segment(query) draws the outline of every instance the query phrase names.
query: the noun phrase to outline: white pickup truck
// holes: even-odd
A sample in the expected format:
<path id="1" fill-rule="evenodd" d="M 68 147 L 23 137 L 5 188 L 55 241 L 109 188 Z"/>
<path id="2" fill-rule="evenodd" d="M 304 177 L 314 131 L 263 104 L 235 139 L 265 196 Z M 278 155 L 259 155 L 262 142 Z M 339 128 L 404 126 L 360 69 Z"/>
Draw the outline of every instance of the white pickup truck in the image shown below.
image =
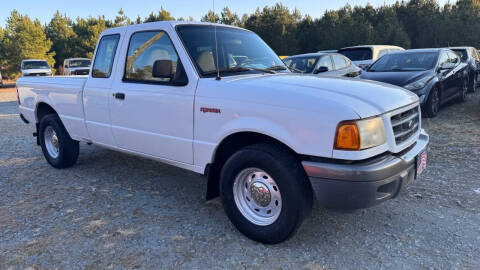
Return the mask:
<path id="1" fill-rule="evenodd" d="M 293 234 L 311 210 L 314 197 L 325 207 L 342 208 L 365 208 L 397 196 L 402 188 L 418 176 L 426 166 L 426 151 L 429 138 L 422 128 L 418 96 L 399 87 L 355 79 L 328 78 L 291 73 L 273 51 L 253 32 L 234 27 L 205 23 L 157 22 L 109 29 L 102 34 L 95 51 L 92 68 L 88 77 L 22 77 L 17 84 L 21 118 L 27 123 L 34 123 L 37 129 L 36 136 L 46 159 L 53 167 L 61 169 L 74 165 L 79 154 L 79 141 L 157 160 L 208 176 L 207 199 L 220 195 L 226 213 L 234 225 L 249 238 L 265 243 L 279 243 Z"/>

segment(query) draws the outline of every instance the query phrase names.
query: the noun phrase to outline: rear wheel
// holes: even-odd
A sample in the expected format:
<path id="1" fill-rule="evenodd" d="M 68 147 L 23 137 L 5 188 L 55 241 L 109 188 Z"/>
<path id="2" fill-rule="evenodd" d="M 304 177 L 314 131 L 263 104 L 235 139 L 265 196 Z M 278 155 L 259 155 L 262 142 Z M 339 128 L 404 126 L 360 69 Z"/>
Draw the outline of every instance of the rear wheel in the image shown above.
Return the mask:
<path id="1" fill-rule="evenodd" d="M 79 142 L 72 139 L 71 138 L 65 128 L 56 114 L 50 114 L 45 116 L 40 120 L 39 131 L 40 144 L 44 155 L 49 164 L 58 169 L 66 168 L 74 165 L 78 159 L 79 151 Z"/>
<path id="2" fill-rule="evenodd" d="M 434 87 L 430 92 L 424 107 L 424 112 L 427 117 L 435 117 L 438 113 L 440 106 L 440 95 L 437 87 Z"/>
<path id="3" fill-rule="evenodd" d="M 223 206 L 229 218 L 235 227 L 246 236 L 256 241 L 269 244 L 273 244 L 281 242 L 293 235 L 311 210 L 313 202 L 313 193 L 308 179 L 301 165 L 295 157 L 281 148 L 271 145 L 258 144 L 241 149 L 230 157 L 223 168 L 221 173 L 220 192 Z"/>

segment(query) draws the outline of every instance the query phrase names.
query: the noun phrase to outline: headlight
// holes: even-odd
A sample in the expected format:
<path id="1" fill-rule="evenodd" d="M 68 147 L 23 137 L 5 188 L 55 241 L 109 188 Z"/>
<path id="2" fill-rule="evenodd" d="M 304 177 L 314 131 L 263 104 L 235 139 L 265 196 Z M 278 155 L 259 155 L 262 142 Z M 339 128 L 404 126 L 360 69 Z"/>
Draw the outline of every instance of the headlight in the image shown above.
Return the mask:
<path id="1" fill-rule="evenodd" d="M 407 90 L 412 90 L 410 91 L 421 89 L 425 87 L 426 85 L 433 77 L 427 76 L 428 77 L 424 77 L 416 81 L 411 83 L 404 86 Z"/>
<path id="2" fill-rule="evenodd" d="M 335 149 L 344 150 L 361 150 L 381 145 L 386 142 L 386 137 L 384 125 L 382 120 L 379 116 L 375 118 L 365 119 L 363 120 L 342 122 L 338 125 L 335 140 Z"/>

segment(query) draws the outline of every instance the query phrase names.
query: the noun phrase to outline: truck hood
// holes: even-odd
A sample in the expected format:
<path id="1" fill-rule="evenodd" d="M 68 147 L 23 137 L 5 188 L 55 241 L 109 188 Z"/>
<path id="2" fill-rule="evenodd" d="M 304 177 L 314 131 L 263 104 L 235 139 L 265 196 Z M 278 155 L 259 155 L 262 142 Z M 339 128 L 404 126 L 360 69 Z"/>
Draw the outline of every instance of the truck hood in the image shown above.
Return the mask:
<path id="1" fill-rule="evenodd" d="M 313 111 L 320 106 L 334 107 L 355 112 L 361 119 L 381 114 L 410 104 L 418 101 L 418 96 L 402 88 L 383 83 L 349 78 L 322 77 L 311 75 L 288 73 L 279 73 L 270 75 L 250 75 L 223 77 L 221 81 L 225 90 L 237 90 L 242 94 L 233 96 L 238 98 L 274 106 L 288 107 L 296 109 Z M 216 80 L 210 80 L 209 84 L 214 84 Z"/>
<path id="2" fill-rule="evenodd" d="M 22 72 L 22 74 L 39 73 L 50 73 L 51 71 L 51 69 L 25 69 L 21 70 Z"/>

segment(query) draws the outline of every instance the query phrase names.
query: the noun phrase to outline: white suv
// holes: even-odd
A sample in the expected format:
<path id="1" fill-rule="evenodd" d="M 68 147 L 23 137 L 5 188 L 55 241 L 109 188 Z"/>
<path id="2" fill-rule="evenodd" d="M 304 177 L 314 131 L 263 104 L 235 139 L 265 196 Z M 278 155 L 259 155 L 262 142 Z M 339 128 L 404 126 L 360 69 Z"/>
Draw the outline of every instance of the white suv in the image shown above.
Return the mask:
<path id="1" fill-rule="evenodd" d="M 355 64 L 361 68 L 365 69 L 374 62 L 381 57 L 386 54 L 394 52 L 406 50 L 404 48 L 396 46 L 386 45 L 358 45 L 360 46 L 346 47 L 339 50 L 338 49 L 338 53 L 342 54 L 347 57 Z"/>

